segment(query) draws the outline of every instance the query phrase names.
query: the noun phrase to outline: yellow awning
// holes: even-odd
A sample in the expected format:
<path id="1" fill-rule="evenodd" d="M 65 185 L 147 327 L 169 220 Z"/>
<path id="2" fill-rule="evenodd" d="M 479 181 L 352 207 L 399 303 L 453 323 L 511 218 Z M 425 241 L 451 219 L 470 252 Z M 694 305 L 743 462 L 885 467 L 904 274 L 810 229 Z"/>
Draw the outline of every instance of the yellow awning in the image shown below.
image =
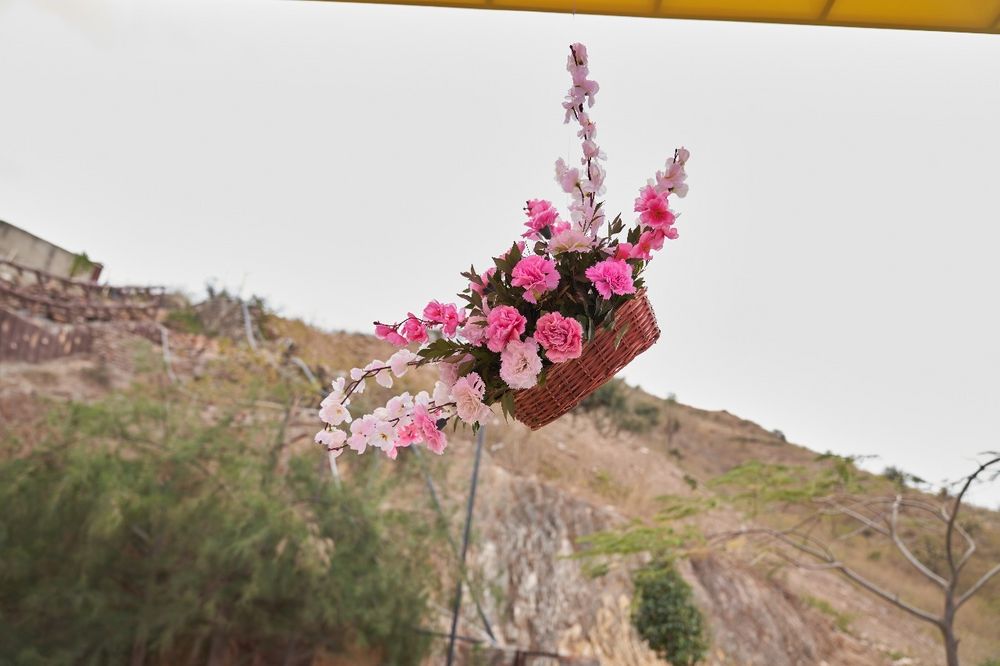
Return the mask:
<path id="1" fill-rule="evenodd" d="M 397 0 L 387 3 L 382 0 L 352 0 L 380 4 L 421 5 L 468 8 L 555 12 L 647 17 L 805 24 L 818 25 L 970 32 L 1000 34 L 1000 0 Z"/>

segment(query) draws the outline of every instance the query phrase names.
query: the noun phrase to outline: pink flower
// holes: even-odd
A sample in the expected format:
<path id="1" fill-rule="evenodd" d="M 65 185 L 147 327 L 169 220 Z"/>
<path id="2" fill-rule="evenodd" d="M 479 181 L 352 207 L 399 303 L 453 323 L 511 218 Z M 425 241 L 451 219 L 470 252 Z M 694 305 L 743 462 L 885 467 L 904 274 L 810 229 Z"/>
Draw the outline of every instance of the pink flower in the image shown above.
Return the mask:
<path id="1" fill-rule="evenodd" d="M 392 344 L 399 346 L 403 346 L 407 344 L 407 340 L 392 327 L 384 324 L 376 324 L 375 331 L 376 337 L 380 339 L 386 340 Z"/>
<path id="2" fill-rule="evenodd" d="M 647 261 L 651 259 L 652 252 L 662 249 L 664 243 L 664 239 L 670 237 L 669 232 L 673 232 L 673 237 L 676 237 L 676 231 L 669 226 L 666 230 L 658 229 L 653 229 L 643 232 L 632 251 L 632 258 L 639 258 Z"/>
<path id="3" fill-rule="evenodd" d="M 388 364 L 392 373 L 397 377 L 402 377 L 408 371 L 410 364 L 418 360 L 418 356 L 407 349 L 401 349 L 393 354 L 388 360 Z"/>
<path id="4" fill-rule="evenodd" d="M 426 407 L 422 405 L 417 405 L 414 410 L 413 415 L 413 425 L 415 426 L 420 438 L 426 445 L 429 450 L 436 454 L 442 454 L 447 445 L 446 437 L 443 432 L 438 429 L 436 421 L 428 411 Z"/>
<path id="5" fill-rule="evenodd" d="M 487 346 L 491 351 L 499 353 L 512 341 L 518 340 L 525 330 L 526 320 L 513 306 L 500 305 L 493 309 L 488 315 L 486 332 Z"/>
<path id="6" fill-rule="evenodd" d="M 553 237 L 554 237 L 567 230 L 571 228 L 570 223 L 562 220 L 558 220 L 551 225 L 550 226 L 551 233 Z"/>
<path id="7" fill-rule="evenodd" d="M 582 327 L 579 322 L 574 319 L 565 317 L 558 312 L 551 312 L 543 315 L 538 319 L 533 337 L 546 351 L 547 358 L 554 363 L 559 363 L 580 357 L 582 350 Z"/>
<path id="8" fill-rule="evenodd" d="M 601 166 L 599 162 L 593 161 L 588 168 L 588 180 L 581 184 L 583 192 L 588 194 L 593 193 L 599 195 L 603 194 L 605 190 L 604 185 L 604 181 L 606 176 L 606 172 Z"/>
<path id="9" fill-rule="evenodd" d="M 594 240 L 592 237 L 578 229 L 568 228 L 553 236 L 549 244 L 549 251 L 554 254 L 559 254 L 571 252 L 588 252 L 593 248 Z"/>
<path id="10" fill-rule="evenodd" d="M 347 434 L 342 430 L 337 429 L 333 430 L 328 430 L 324 429 L 319 431 L 315 436 L 315 442 L 323 446 L 328 450 L 335 449 L 342 446 L 346 440 Z"/>
<path id="11" fill-rule="evenodd" d="M 396 445 L 400 447 L 406 447 L 413 443 L 419 443 L 422 439 L 421 433 L 420 429 L 414 421 L 397 429 L 397 440 Z"/>
<path id="12" fill-rule="evenodd" d="M 323 421 L 333 426 L 337 426 L 345 422 L 351 422 L 352 418 L 341 397 L 337 394 L 332 393 L 323 399 L 319 411 L 319 418 Z"/>
<path id="13" fill-rule="evenodd" d="M 412 342 L 422 343 L 428 340 L 427 330 L 423 323 L 412 313 L 408 313 L 408 318 L 404 323 L 402 327 L 402 334 L 408 342 Z"/>
<path id="14" fill-rule="evenodd" d="M 583 140 L 596 138 L 596 124 L 589 118 L 588 114 L 584 112 L 579 114 L 578 119 L 581 129 L 577 132 L 577 136 Z"/>
<path id="15" fill-rule="evenodd" d="M 432 300 L 427 304 L 423 310 L 424 318 L 430 321 L 441 323 L 443 317 L 443 312 L 445 305 L 436 300 Z"/>
<path id="16" fill-rule="evenodd" d="M 449 386 L 454 384 L 458 378 L 458 364 L 448 361 L 443 361 L 438 364 L 440 382 Z"/>
<path id="17" fill-rule="evenodd" d="M 501 363 L 500 376 L 509 387 L 515 389 L 528 389 L 536 385 L 538 376 L 542 368 L 542 361 L 538 354 L 538 345 L 533 338 L 529 337 L 522 342 L 517 340 L 510 341 L 501 354 Z"/>
<path id="18" fill-rule="evenodd" d="M 459 418 L 470 424 L 484 420 L 491 412 L 483 402 L 485 391 L 485 385 L 478 373 L 473 372 L 457 380 L 453 385 L 451 390 Z"/>
<path id="19" fill-rule="evenodd" d="M 619 242 L 616 248 L 614 259 L 621 260 L 625 260 L 633 258 L 633 250 L 634 248 L 633 244 L 626 242 Z"/>
<path id="20" fill-rule="evenodd" d="M 460 312 L 454 304 L 443 304 L 433 299 L 425 308 L 423 312 L 425 319 L 442 325 L 442 330 L 446 336 L 451 337 L 455 335 L 458 327 L 464 319 L 464 312 Z"/>
<path id="21" fill-rule="evenodd" d="M 584 198 L 582 201 L 578 199 L 573 201 L 569 206 L 571 214 L 571 219 L 582 229 L 592 230 L 596 235 L 596 229 L 603 224 L 605 217 L 602 207 L 598 209 L 595 205 L 591 203 L 589 198 Z"/>
<path id="22" fill-rule="evenodd" d="M 486 339 L 487 319 L 479 315 L 475 315 L 468 318 L 460 332 L 460 336 L 472 345 L 477 347 L 482 346 Z"/>
<path id="23" fill-rule="evenodd" d="M 522 235 L 524 237 L 536 240 L 540 238 L 543 230 L 558 222 L 558 212 L 553 206 L 551 202 L 544 200 L 532 200 L 527 202 L 526 213 L 530 220 L 524 224 L 530 229 Z"/>
<path id="24" fill-rule="evenodd" d="M 347 445 L 359 454 L 364 453 L 370 442 L 370 438 L 374 434 L 377 421 L 372 415 L 366 415 L 361 419 L 353 421 L 350 427 L 351 435 L 347 440 Z"/>
<path id="25" fill-rule="evenodd" d="M 527 302 L 535 304 L 539 296 L 558 287 L 560 277 L 554 261 L 549 260 L 537 255 L 530 255 L 521 259 L 513 269 L 511 285 L 524 288 L 525 292 L 523 297 Z"/>
<path id="26" fill-rule="evenodd" d="M 592 139 L 585 139 L 582 144 L 583 157 L 581 161 L 585 165 L 587 160 L 602 159 L 607 159 L 606 155 Z"/>
<path id="27" fill-rule="evenodd" d="M 673 192 L 679 197 L 683 198 L 687 192 L 686 177 L 684 162 L 676 161 L 668 161 L 664 171 L 656 172 L 656 183 L 655 187 L 657 191 L 662 193 Z M 678 157 L 680 157 L 680 151 L 678 151 Z M 686 161 L 688 155 L 684 155 Z"/>
<path id="28" fill-rule="evenodd" d="M 632 277 L 632 269 L 625 261 L 618 259 L 606 259 L 587 269 L 585 275 L 594 285 L 596 289 L 603 298 L 607 299 L 611 298 L 612 294 L 621 295 L 635 293 L 635 288 Z"/>
<path id="29" fill-rule="evenodd" d="M 560 158 L 556 163 L 556 180 L 560 185 L 565 193 L 574 193 L 577 189 L 580 183 L 580 170 L 575 168 L 569 169 L 564 160 Z"/>
<path id="30" fill-rule="evenodd" d="M 675 220 L 675 214 L 669 210 L 666 192 L 659 192 L 654 187 L 648 186 L 640 191 L 640 195 L 635 201 L 634 211 L 641 214 L 641 222 L 648 227 L 654 229 L 663 229 L 672 225 Z"/>

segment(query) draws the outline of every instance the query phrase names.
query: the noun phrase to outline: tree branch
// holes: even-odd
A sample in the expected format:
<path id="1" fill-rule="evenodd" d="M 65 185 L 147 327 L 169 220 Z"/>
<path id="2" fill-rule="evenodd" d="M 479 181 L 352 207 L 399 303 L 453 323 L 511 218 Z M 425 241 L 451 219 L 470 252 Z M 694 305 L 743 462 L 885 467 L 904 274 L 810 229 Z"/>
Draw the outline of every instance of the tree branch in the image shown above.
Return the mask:
<path id="1" fill-rule="evenodd" d="M 750 530 L 744 528 L 735 532 L 715 535 L 709 539 L 729 539 L 744 535 L 761 534 L 768 536 L 817 559 L 825 564 L 821 568 L 836 570 L 853 582 L 900 609 L 920 619 L 939 627 L 943 624 L 943 619 L 904 601 L 896 594 L 883 589 L 837 559 L 826 546 L 814 538 L 799 534 L 767 528 L 757 528 Z M 794 537 L 813 543 L 818 547 L 797 541 Z M 795 559 L 784 558 L 794 563 Z"/>
<path id="2" fill-rule="evenodd" d="M 905 544 L 898 534 L 898 521 L 899 507 L 902 497 L 898 495 L 893 503 L 892 508 L 890 524 L 890 535 L 893 542 L 901 554 L 922 574 L 946 590 L 949 586 L 950 582 L 933 571 L 916 557 Z"/>
<path id="3" fill-rule="evenodd" d="M 954 557 L 952 545 L 952 537 L 959 512 L 961 508 L 964 496 L 973 483 L 981 473 L 991 466 L 1000 462 L 1000 455 L 986 462 L 981 464 L 977 470 L 967 477 L 961 489 L 955 498 L 952 511 L 948 521 L 945 544 L 947 557 L 950 568 L 952 572 L 953 578 L 957 580 L 957 575 L 960 569 L 956 563 Z M 972 589 L 978 589 L 975 585 Z"/>
<path id="4" fill-rule="evenodd" d="M 975 594 L 992 578 L 1000 572 L 1000 564 L 998 564 L 988 571 L 961 596 L 956 603 L 956 609 L 959 608 Z"/>

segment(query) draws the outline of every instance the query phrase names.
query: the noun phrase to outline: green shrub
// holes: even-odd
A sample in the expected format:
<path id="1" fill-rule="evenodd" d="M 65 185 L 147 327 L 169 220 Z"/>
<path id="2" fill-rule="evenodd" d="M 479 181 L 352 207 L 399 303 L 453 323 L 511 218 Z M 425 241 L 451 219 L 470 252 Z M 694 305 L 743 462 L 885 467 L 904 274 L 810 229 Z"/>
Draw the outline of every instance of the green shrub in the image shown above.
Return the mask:
<path id="1" fill-rule="evenodd" d="M 675 666 L 691 666 L 704 659 L 709 646 L 706 636 L 703 616 L 693 602 L 691 589 L 671 564 L 664 562 L 654 562 L 637 571 L 633 578 L 636 595 L 632 613 L 632 621 L 640 635 L 659 656 Z"/>
<path id="2" fill-rule="evenodd" d="M 426 610 L 425 591 L 429 573 L 422 559 L 420 522 L 380 510 L 379 484 L 356 478 L 339 490 L 317 467 L 317 455 L 287 456 L 273 426 L 232 415 L 205 422 L 200 405 L 184 403 L 178 395 L 148 396 L 139 390 L 97 404 L 60 406 L 57 422 L 41 430 L 34 452 L 16 459 L 0 451 L 0 662 L 28 665 L 206 663 L 209 654 L 227 653 L 227 663 L 309 663 L 317 652 L 339 653 L 362 645 L 379 652 L 383 664 L 418 664 L 426 651 L 426 638 L 415 632 Z"/>
<path id="3" fill-rule="evenodd" d="M 926 483 L 923 479 L 918 476 L 909 473 L 895 466 L 888 466 L 883 471 L 882 476 L 893 483 L 901 489 L 907 486 L 914 485 L 918 486 Z"/>
<path id="4" fill-rule="evenodd" d="M 171 310 L 167 314 L 165 323 L 168 328 L 184 333 L 199 334 L 206 334 L 205 326 L 197 310 L 188 304 L 183 307 Z"/>
<path id="5" fill-rule="evenodd" d="M 575 410 L 585 413 L 606 411 L 616 429 L 639 434 L 648 432 L 659 424 L 661 415 L 660 407 L 650 402 L 639 402 L 630 394 L 630 390 L 623 380 L 615 378 L 605 384 L 584 399 Z"/>
<path id="6" fill-rule="evenodd" d="M 629 413 L 623 416 L 620 424 L 621 428 L 630 432 L 641 433 L 648 432 L 660 423 L 660 408 L 656 405 L 648 403 L 634 404 Z"/>
<path id="7" fill-rule="evenodd" d="M 604 409 L 617 413 L 626 409 L 627 403 L 626 385 L 622 379 L 612 379 L 585 398 L 576 409 L 583 412 L 591 412 Z"/>

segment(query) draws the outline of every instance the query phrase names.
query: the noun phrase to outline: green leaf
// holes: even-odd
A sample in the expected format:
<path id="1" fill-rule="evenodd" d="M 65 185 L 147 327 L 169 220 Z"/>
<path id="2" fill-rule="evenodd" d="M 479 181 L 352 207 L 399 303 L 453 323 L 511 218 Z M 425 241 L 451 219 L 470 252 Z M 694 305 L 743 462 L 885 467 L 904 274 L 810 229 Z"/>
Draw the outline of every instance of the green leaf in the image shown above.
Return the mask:
<path id="1" fill-rule="evenodd" d="M 637 225 L 629 230 L 627 237 L 627 242 L 633 244 L 637 243 L 641 234 L 640 227 Z"/>
<path id="2" fill-rule="evenodd" d="M 511 418 L 515 418 L 515 408 L 514 391 L 508 391 L 501 397 L 501 403 L 505 418 L 509 416 Z"/>
<path id="3" fill-rule="evenodd" d="M 619 329 L 615 337 L 614 342 L 614 348 L 617 349 L 620 345 L 623 338 L 630 328 L 631 324 L 627 323 Z"/>
<path id="4" fill-rule="evenodd" d="M 521 259 L 522 255 L 521 251 L 516 242 L 512 244 L 511 249 L 507 256 L 507 259 L 511 267 L 515 266 Z"/>

